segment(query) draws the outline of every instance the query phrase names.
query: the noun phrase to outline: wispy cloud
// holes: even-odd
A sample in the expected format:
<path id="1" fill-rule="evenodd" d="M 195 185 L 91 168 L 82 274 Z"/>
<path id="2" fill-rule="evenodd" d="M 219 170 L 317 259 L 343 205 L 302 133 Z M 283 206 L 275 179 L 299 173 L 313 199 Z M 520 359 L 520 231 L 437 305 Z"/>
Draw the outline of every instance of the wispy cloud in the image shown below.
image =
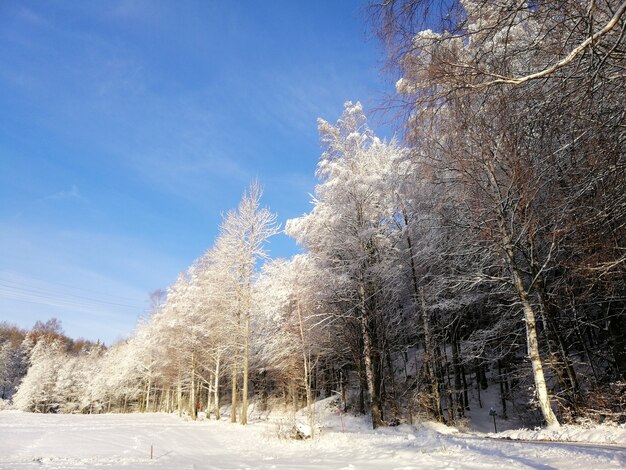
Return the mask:
<path id="1" fill-rule="evenodd" d="M 28 22 L 41 26 L 50 27 L 50 22 L 45 19 L 40 15 L 36 13 L 31 9 L 22 6 L 18 11 L 18 17 Z"/>
<path id="2" fill-rule="evenodd" d="M 46 196 L 41 200 L 76 200 L 84 202 L 88 202 L 87 199 L 82 196 L 78 187 L 76 184 L 72 184 L 70 189 L 66 191 L 60 191 Z"/>

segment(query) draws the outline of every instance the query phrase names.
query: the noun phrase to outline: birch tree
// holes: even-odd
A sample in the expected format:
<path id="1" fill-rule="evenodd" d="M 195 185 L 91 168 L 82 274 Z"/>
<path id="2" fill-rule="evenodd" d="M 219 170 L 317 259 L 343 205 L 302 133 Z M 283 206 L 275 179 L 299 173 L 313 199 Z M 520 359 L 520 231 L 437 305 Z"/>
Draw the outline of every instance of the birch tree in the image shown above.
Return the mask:
<path id="1" fill-rule="evenodd" d="M 613 242 L 596 250 L 605 261 L 574 262 L 573 272 L 589 272 L 588 265 L 598 273 L 611 266 L 604 277 L 613 281 L 594 284 L 616 287 L 624 265 L 621 239 L 613 229 L 624 224 L 623 212 L 623 179 L 616 176 L 624 164 L 624 107 L 624 86 L 620 83 L 625 3 L 606 1 L 521 2 L 453 1 L 434 9 L 432 2 L 419 0 L 397 0 L 373 6 L 379 15 L 380 34 L 390 48 L 390 65 L 402 75 L 396 86 L 408 114 L 407 139 L 420 149 L 429 148 L 432 167 L 466 189 L 463 197 L 470 202 L 471 229 L 481 234 L 488 252 L 499 255 L 507 282 L 519 303 L 527 333 L 528 356 L 532 364 L 538 398 L 546 423 L 556 426 L 558 422 L 551 407 L 540 349 L 539 321 L 547 326 L 543 330 L 550 356 L 558 358 L 554 376 L 576 396 L 578 392 L 577 377 L 570 363 L 568 343 L 554 325 L 563 310 L 573 311 L 561 290 L 570 282 L 561 277 L 562 267 L 573 262 L 564 246 L 576 246 L 577 258 L 587 251 L 581 238 L 589 226 L 601 227 Z M 623 306 L 608 302 L 616 307 L 606 324 L 612 327 L 623 324 Z M 611 340 L 613 357 L 621 372 L 623 341 Z M 596 302 L 615 296 L 596 290 Z M 595 194 L 611 194 L 610 201 L 596 199 Z M 580 179 L 578 168 L 594 169 Z M 597 220 L 613 213 L 598 226 Z M 574 331 L 582 325 L 574 321 Z"/>

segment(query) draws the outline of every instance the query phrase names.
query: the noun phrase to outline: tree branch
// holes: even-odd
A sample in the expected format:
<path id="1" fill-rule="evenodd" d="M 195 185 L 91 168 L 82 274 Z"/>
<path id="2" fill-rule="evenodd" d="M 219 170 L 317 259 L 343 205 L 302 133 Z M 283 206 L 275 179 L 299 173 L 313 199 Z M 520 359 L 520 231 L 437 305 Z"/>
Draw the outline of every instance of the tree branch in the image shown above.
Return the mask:
<path id="1" fill-rule="evenodd" d="M 612 30 L 618 23 L 621 18 L 626 12 L 626 0 L 622 4 L 608 23 L 599 31 L 589 37 L 569 53 L 567 57 L 553 65 L 541 71 L 532 74 L 517 78 L 501 78 L 478 84 L 468 84 L 465 88 L 482 88 L 500 84 L 507 84 L 518 85 L 528 81 L 545 77 L 562 68 L 571 63 L 581 52 L 600 38 Z"/>

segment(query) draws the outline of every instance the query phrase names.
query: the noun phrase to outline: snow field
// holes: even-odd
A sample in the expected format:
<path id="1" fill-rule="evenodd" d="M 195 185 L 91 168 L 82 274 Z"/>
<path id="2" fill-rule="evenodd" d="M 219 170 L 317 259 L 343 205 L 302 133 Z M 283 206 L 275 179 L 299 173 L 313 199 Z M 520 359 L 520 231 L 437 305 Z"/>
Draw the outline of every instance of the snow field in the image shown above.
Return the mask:
<path id="1" fill-rule="evenodd" d="M 321 432 L 313 439 L 302 441 L 283 439 L 278 436 L 279 420 L 255 421 L 246 427 L 222 421 L 186 421 L 175 415 L 159 414 L 47 415 L 6 411 L 0 412 L 0 469 L 104 469 L 121 468 L 144 469 L 392 469 L 487 469 L 617 469 L 626 467 L 626 447 L 553 443 L 531 443 L 489 439 L 479 436 L 459 433 L 440 425 L 428 423 L 418 427 L 406 425 L 374 431 L 368 429 L 368 422 L 361 417 L 344 416 L 344 433 L 337 414 L 326 412 L 319 411 Z M 150 445 L 155 452 L 150 460 Z"/>
<path id="2" fill-rule="evenodd" d="M 560 441 L 609 444 L 622 446 L 626 446 L 626 429 L 625 425 L 615 426 L 602 425 L 582 426 L 565 425 L 555 429 L 545 428 L 533 430 L 524 429 L 510 430 L 492 436 L 494 437 L 524 440 Z"/>

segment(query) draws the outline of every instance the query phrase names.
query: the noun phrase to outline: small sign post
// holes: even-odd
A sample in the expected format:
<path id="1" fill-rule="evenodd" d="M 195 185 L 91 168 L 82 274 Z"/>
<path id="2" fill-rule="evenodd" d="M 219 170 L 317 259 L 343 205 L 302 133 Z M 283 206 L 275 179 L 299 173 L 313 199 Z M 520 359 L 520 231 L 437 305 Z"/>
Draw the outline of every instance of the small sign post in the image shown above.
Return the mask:
<path id="1" fill-rule="evenodd" d="M 491 406 L 489 413 L 489 415 L 493 417 L 494 431 L 494 433 L 497 433 L 496 421 L 497 411 L 492 407 Z"/>

